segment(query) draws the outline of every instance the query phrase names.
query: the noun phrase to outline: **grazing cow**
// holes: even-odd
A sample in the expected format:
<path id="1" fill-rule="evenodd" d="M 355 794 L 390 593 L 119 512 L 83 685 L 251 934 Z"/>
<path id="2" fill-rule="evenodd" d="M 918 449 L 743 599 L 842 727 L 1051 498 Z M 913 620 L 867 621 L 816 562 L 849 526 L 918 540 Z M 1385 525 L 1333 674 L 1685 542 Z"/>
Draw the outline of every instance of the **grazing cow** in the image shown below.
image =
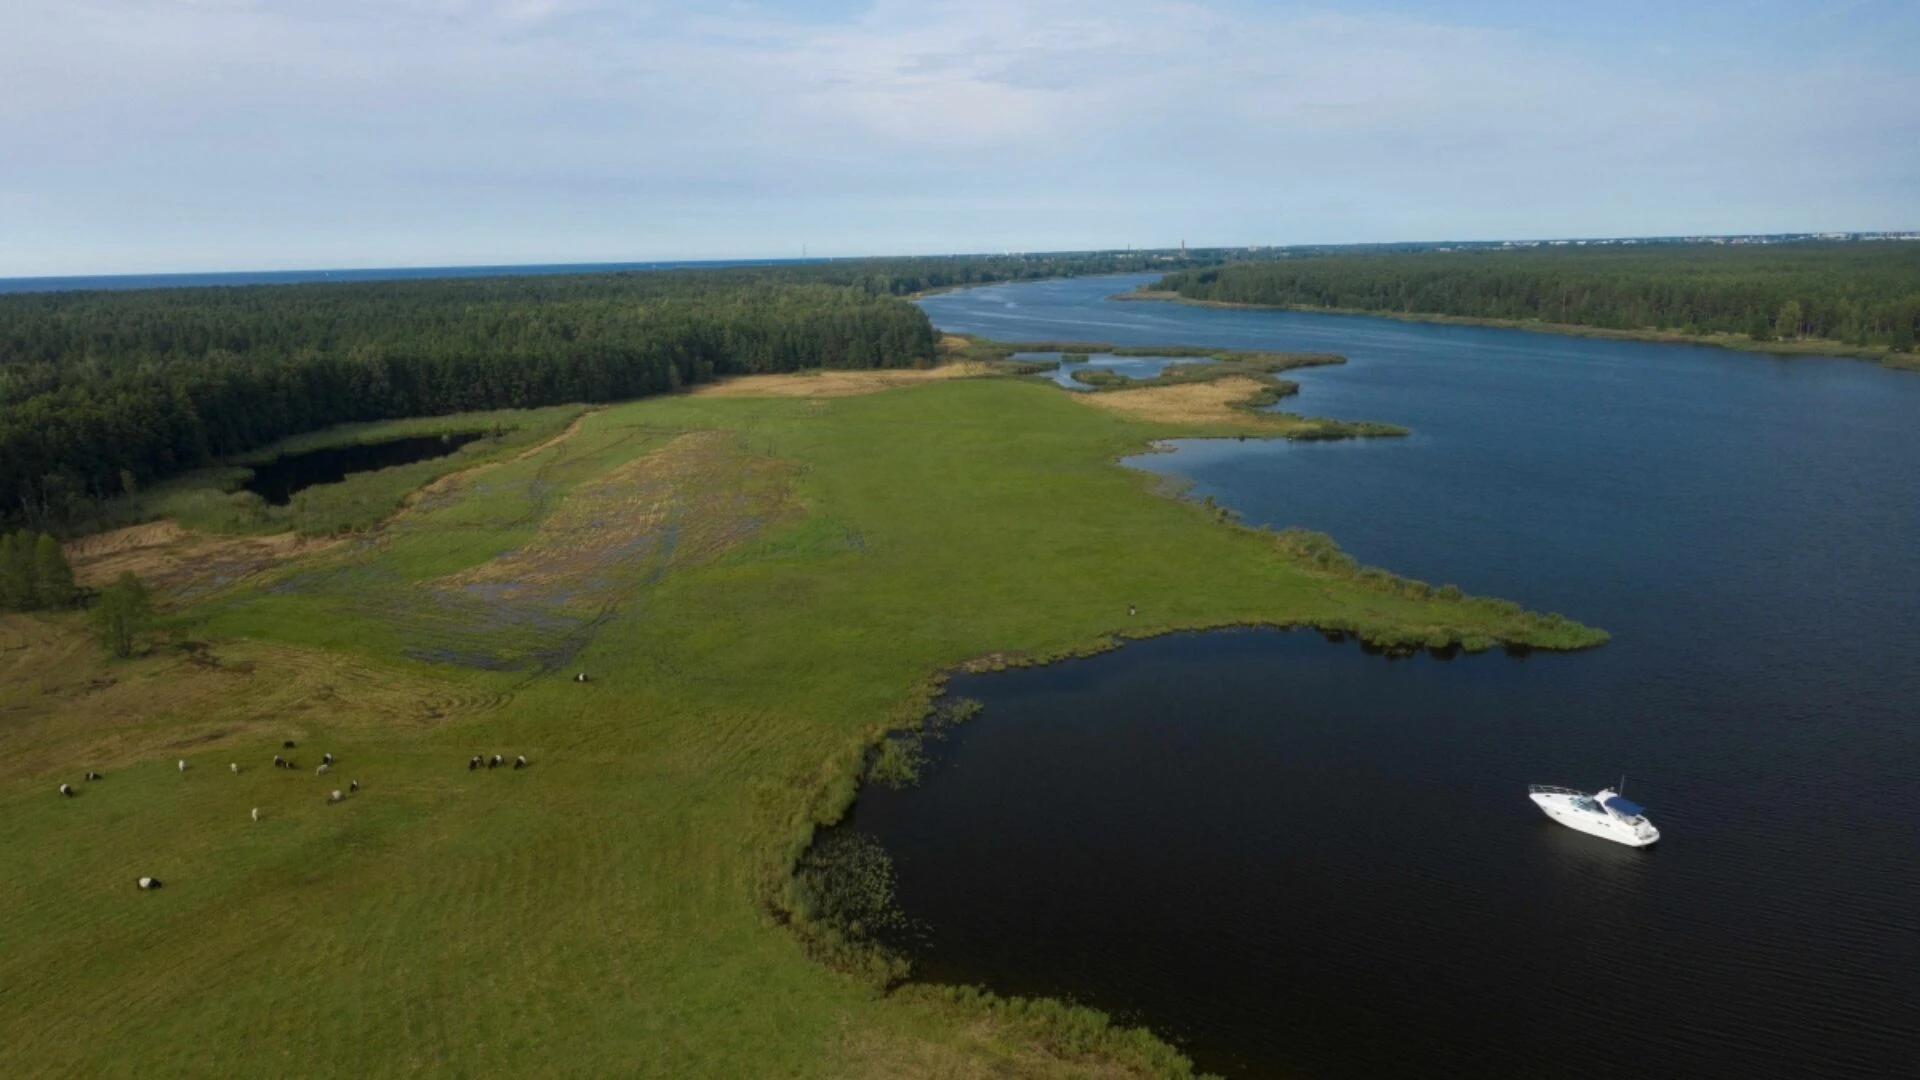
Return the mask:
<path id="1" fill-rule="evenodd" d="M 138 887 L 142 890 L 148 890 L 159 889 L 162 884 L 159 879 L 147 876 L 144 876 L 138 879 Z"/>
<path id="2" fill-rule="evenodd" d="M 276 768 L 287 768 L 289 763 L 281 756 L 276 754 L 273 759 L 273 763 Z"/>
<path id="3" fill-rule="evenodd" d="M 236 774 L 240 771 L 237 763 L 230 763 L 230 769 L 233 774 Z"/>
<path id="4" fill-rule="evenodd" d="M 59 788 L 59 793 L 64 796 L 69 798 L 74 797 L 74 793 L 69 784 L 62 783 Z"/>
<path id="5" fill-rule="evenodd" d="M 324 763 L 316 768 L 316 775 L 324 775 L 330 771 L 331 766 L 327 763 Z"/>
<path id="6" fill-rule="evenodd" d="M 517 757 L 514 763 L 513 768 L 517 770 L 527 767 L 529 763 L 526 756 L 522 755 Z"/>
<path id="7" fill-rule="evenodd" d="M 254 822 L 258 822 L 260 819 L 260 810 L 256 806 L 251 813 L 251 817 Z"/>
<path id="8" fill-rule="evenodd" d="M 487 767 L 490 769 L 496 768 L 503 764 L 504 758 L 499 754 L 495 754 L 488 760 Z"/>
<path id="9" fill-rule="evenodd" d="M 1129 604 L 1127 608 L 1127 612 L 1129 616 L 1133 616 L 1137 615 L 1137 609 L 1135 605 Z"/>
<path id="10" fill-rule="evenodd" d="M 350 793 L 357 792 L 359 785 L 357 780 L 351 780 L 349 786 L 348 790 Z"/>
<path id="11" fill-rule="evenodd" d="M 330 793 L 326 801 L 331 804 L 342 802 L 344 798 L 343 793 L 337 789 Z"/>
<path id="12" fill-rule="evenodd" d="M 283 749 L 290 749 L 295 748 L 295 744 L 294 740 L 289 739 L 283 741 Z"/>
<path id="13" fill-rule="evenodd" d="M 92 771 L 85 772 L 84 780 L 88 782 L 103 779 L 102 774 Z"/>
<path id="14" fill-rule="evenodd" d="M 577 683 L 587 683 L 589 680 L 588 674 L 583 671 L 576 674 L 574 681 Z"/>
<path id="15" fill-rule="evenodd" d="M 178 770 L 183 774 L 188 768 L 188 764 L 184 759 L 178 760 Z"/>
<path id="16" fill-rule="evenodd" d="M 334 758 L 330 752 L 323 755 L 323 763 L 329 765 L 333 764 Z"/>
<path id="17" fill-rule="evenodd" d="M 481 767 L 482 759 L 481 755 L 474 755 L 469 762 L 469 771 L 474 771 Z"/>

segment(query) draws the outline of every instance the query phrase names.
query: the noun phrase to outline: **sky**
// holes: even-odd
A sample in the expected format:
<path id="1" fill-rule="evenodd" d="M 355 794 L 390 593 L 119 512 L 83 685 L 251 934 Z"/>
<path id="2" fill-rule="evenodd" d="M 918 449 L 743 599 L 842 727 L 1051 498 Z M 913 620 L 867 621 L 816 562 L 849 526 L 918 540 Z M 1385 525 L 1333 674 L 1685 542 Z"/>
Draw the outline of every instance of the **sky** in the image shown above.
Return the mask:
<path id="1" fill-rule="evenodd" d="M 1295 4 L 1224 0 L 808 0 L 688 3 L 609 0 L 0 0 L 0 276 L 1046 250 L 1920 228 L 1920 4 L 1897 2 L 1511 2 Z"/>

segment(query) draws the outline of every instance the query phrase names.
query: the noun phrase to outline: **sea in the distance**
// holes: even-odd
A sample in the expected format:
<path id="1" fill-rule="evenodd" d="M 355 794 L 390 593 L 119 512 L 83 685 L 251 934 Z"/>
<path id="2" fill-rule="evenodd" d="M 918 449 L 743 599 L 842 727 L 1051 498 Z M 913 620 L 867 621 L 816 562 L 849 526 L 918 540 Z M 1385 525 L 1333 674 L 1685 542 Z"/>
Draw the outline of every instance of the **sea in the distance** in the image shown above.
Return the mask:
<path id="1" fill-rule="evenodd" d="M 1586 654 L 1388 659 L 1302 631 L 1244 631 L 1156 638 L 1087 660 L 954 681 L 986 709 L 947 738 L 919 787 L 864 790 L 846 826 L 876 836 L 893 855 L 919 978 L 1081 1000 L 1168 1035 L 1207 1068 L 1234 1076 L 1894 1076 L 1920 1073 L 1920 376 L 1844 359 L 1796 358 L 1360 317 L 1110 302 L 1143 277 L 995 285 L 922 300 L 938 327 L 998 337 L 1342 352 L 1349 365 L 1294 373 L 1303 388 L 1289 410 L 1409 425 L 1410 438 L 1327 444 L 1200 442 L 1134 460 L 1136 467 L 1179 473 L 1253 523 L 1325 529 L 1362 561 L 1605 626 L 1615 640 Z M 1622 775 L 1665 834 L 1655 849 L 1631 850 L 1554 826 L 1525 799 L 1529 782 L 1598 788 Z"/>

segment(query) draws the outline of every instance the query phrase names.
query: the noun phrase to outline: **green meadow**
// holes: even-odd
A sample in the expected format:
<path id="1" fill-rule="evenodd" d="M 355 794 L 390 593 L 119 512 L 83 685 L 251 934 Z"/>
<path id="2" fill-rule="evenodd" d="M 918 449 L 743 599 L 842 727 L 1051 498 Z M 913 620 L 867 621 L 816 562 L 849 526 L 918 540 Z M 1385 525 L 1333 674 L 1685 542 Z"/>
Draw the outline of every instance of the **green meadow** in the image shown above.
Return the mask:
<path id="1" fill-rule="evenodd" d="M 559 440 L 572 411 L 542 416 L 498 463 L 446 482 L 379 526 L 198 600 L 166 604 L 145 655 L 109 663 L 85 636 L 84 616 L 6 617 L 0 629 L 0 1074 L 31 1075 L 604 1075 L 682 1077 L 1185 1076 L 1187 1063 L 1148 1034 L 1115 1030 L 1090 1011 L 891 983 L 890 970 L 794 871 L 818 827 L 843 813 L 885 734 L 926 717 L 944 671 L 1054 660 L 1151 633 L 1232 624 L 1304 624 L 1350 631 L 1386 647 L 1593 646 L 1606 636 L 1570 621 L 1353 566 L 1326 538 L 1244 528 L 1216 509 L 1155 493 L 1153 479 L 1116 464 L 1157 438 L 1232 432 L 1124 417 L 1029 380 L 993 376 L 935 381 L 846 398 L 673 395 L 588 412 Z M 531 767 L 469 770 L 470 757 L 499 753 Z"/>

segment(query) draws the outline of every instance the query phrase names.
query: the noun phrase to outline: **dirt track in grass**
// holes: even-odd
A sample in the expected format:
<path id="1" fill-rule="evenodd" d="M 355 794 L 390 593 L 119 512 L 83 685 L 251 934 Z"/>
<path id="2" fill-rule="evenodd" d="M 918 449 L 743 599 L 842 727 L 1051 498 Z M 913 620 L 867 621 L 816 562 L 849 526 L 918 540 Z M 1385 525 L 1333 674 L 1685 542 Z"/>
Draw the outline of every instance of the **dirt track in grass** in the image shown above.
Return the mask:
<path id="1" fill-rule="evenodd" d="M 536 602 L 562 607 L 597 607 L 609 602 L 624 585 L 654 581 L 672 569 L 708 560 L 798 512 L 786 495 L 790 464 L 746 451 L 734 432 L 704 431 L 680 435 L 661 448 L 571 492 L 526 545 L 438 583 L 441 588 L 510 603 Z"/>

